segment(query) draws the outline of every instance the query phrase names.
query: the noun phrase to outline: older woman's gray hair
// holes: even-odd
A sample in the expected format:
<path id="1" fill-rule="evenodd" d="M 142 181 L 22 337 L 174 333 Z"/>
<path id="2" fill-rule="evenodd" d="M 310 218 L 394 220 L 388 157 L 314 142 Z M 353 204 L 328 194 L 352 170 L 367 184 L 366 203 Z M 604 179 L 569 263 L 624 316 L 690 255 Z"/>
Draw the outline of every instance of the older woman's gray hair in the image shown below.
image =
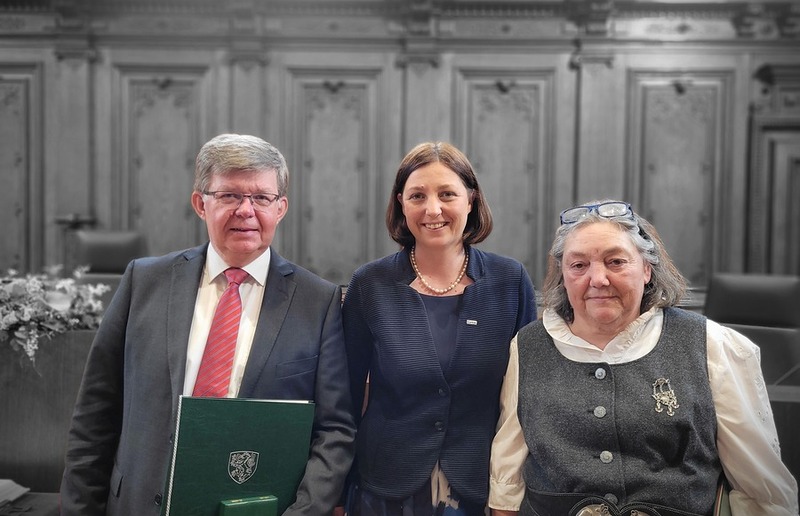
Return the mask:
<path id="1" fill-rule="evenodd" d="M 549 253 L 548 269 L 543 288 L 543 300 L 545 307 L 555 310 L 566 322 L 574 321 L 574 313 L 565 288 L 562 265 L 565 243 L 568 237 L 581 227 L 599 222 L 612 223 L 616 225 L 627 234 L 641 255 L 651 265 L 651 278 L 644 291 L 639 312 L 643 313 L 655 306 L 659 307 L 676 306 L 683 298 L 686 291 L 686 281 L 671 260 L 657 231 L 647 220 L 637 214 L 631 209 L 629 213 L 620 216 L 608 217 L 601 216 L 595 211 L 590 211 L 577 222 L 561 225 L 556 231 L 554 240 Z M 595 206 L 603 203 L 620 201 L 603 200 L 584 203 L 582 206 Z"/>

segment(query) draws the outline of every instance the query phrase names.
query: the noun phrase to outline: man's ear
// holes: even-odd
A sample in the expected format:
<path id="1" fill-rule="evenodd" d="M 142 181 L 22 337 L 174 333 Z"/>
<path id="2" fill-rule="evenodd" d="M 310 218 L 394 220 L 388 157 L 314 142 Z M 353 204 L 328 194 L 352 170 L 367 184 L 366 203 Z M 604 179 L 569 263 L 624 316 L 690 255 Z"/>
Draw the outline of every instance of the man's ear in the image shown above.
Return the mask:
<path id="1" fill-rule="evenodd" d="M 276 208 L 278 209 L 277 221 L 279 222 L 285 217 L 288 211 L 288 199 L 285 195 L 274 201 L 278 204 Z"/>
<path id="2" fill-rule="evenodd" d="M 191 198 L 191 204 L 193 208 L 196 213 L 201 219 L 205 220 L 206 214 L 205 205 L 205 201 L 202 194 L 197 191 L 193 191 Z"/>

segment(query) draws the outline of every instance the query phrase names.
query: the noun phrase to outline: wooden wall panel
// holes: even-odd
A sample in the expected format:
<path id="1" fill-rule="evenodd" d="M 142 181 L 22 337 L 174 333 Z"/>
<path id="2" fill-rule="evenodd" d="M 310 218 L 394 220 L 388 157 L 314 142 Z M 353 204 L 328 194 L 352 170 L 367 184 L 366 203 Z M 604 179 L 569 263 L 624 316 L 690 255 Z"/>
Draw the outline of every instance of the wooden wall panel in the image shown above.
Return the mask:
<path id="1" fill-rule="evenodd" d="M 155 68 L 122 66 L 118 69 L 119 103 L 121 110 L 119 133 L 119 167 L 113 180 L 118 206 L 114 222 L 115 227 L 140 230 L 146 233 L 149 254 L 159 254 L 196 245 L 206 239 L 202 224 L 190 205 L 194 173 L 194 159 L 205 138 L 202 129 L 207 107 L 205 69 L 173 67 Z"/>
<path id="2" fill-rule="evenodd" d="M 402 145 L 403 151 L 407 151 L 423 141 L 444 141 L 453 142 L 453 102 L 452 55 L 434 56 L 423 54 L 404 53 L 398 56 L 398 65 L 402 68 L 404 75 L 403 83 L 405 104 L 403 108 L 404 123 Z"/>
<path id="3" fill-rule="evenodd" d="M 62 219 L 62 228 L 70 225 L 64 219 L 76 221 L 81 219 L 90 223 L 95 221 L 93 202 L 95 180 L 90 148 L 92 125 L 92 100 L 91 70 L 93 63 L 90 52 L 64 53 L 56 49 L 57 58 L 52 65 L 53 82 L 46 85 L 47 119 L 49 152 L 47 159 L 58 164 L 48 168 L 44 178 L 49 187 L 49 193 L 58 192 L 55 198 L 47 198 L 46 218 Z M 49 228 L 52 233 L 56 228 Z"/>
<path id="4" fill-rule="evenodd" d="M 265 130 L 264 101 L 265 97 L 264 86 L 264 72 L 267 61 L 265 56 L 256 57 L 246 56 L 234 56 L 230 61 L 230 74 L 231 78 L 230 97 L 229 125 L 235 133 L 255 135 L 264 138 Z"/>
<path id="5" fill-rule="evenodd" d="M 800 274 L 800 194 L 800 118 L 778 118 L 771 116 L 756 116 L 753 123 L 753 167 L 751 171 L 751 188 L 748 268 L 753 271 L 778 274 Z"/>
<path id="6" fill-rule="evenodd" d="M 293 177 L 289 216 L 276 235 L 276 248 L 290 258 L 342 283 L 356 260 L 365 262 L 396 250 L 383 225 L 386 198 L 397 164 L 408 149 L 422 140 L 451 140 L 481 165 L 504 172 L 485 184 L 497 217 L 497 228 L 485 247 L 519 258 L 541 278 L 558 212 L 578 201 L 609 196 L 626 198 L 652 216 L 685 273 L 699 289 L 710 272 L 781 268 L 795 271 L 798 242 L 789 201 L 776 200 L 769 191 L 749 202 L 750 177 L 756 172 L 748 145 L 755 143 L 746 123 L 761 86 L 750 77 L 760 67 L 770 67 L 773 105 L 769 116 L 797 109 L 798 13 L 791 0 L 760 0 L 756 11 L 738 2 L 624 2 L 615 7 L 588 2 L 385 2 L 381 0 L 308 2 L 194 2 L 155 0 L 145 3 L 123 0 L 101 3 L 45 2 L 21 11 L 16 2 L 0 7 L 0 63 L 9 62 L 33 77 L 24 128 L 4 114 L 0 126 L 11 135 L 0 143 L 0 163 L 12 165 L 14 190 L 0 191 L 0 215 L 20 221 L 1 238 L 0 264 L 30 269 L 63 261 L 65 244 L 57 219 L 111 229 L 142 229 L 154 255 L 206 239 L 201 223 L 190 211 L 191 162 L 205 139 L 224 131 L 255 133 L 276 144 L 286 154 Z M 794 137 L 764 132 L 765 155 L 782 162 L 768 165 L 783 188 L 794 188 Z M 752 207 L 767 198 L 784 212 L 751 221 Z M 323 187 L 342 196 L 354 191 L 356 209 L 324 197 Z M 337 101 L 325 82 L 356 100 L 357 108 Z M 19 145 L 27 145 L 22 173 L 14 154 Z M 767 219 L 771 240 L 759 243 Z M 350 223 L 345 240 L 327 236 L 339 234 Z M 23 179 L 27 202 L 19 204 Z M 324 108 L 303 104 L 314 97 Z M 496 87 L 511 87 L 505 97 Z M 675 208 L 685 200 L 690 210 Z"/>
<path id="7" fill-rule="evenodd" d="M 4 229 L 0 234 L 0 269 L 12 268 L 24 271 L 37 268 L 42 264 L 43 213 L 42 168 L 42 128 L 41 124 L 42 108 L 41 82 L 42 68 L 37 64 L 21 65 L 0 63 L 0 167 L 5 195 L 0 203 L 0 216 Z"/>
<path id="8" fill-rule="evenodd" d="M 764 56 L 760 56 L 752 81 L 754 96 L 751 106 L 749 145 L 750 151 L 749 175 L 747 268 L 755 272 L 782 274 L 800 274 L 800 165 L 800 66 L 784 59 L 764 60 Z"/>
<path id="9" fill-rule="evenodd" d="M 569 139 L 573 144 L 576 157 L 572 204 L 579 204 L 593 199 L 608 198 L 619 199 L 626 196 L 627 183 L 624 172 L 625 142 L 625 64 L 623 58 L 608 50 L 597 50 L 583 49 L 569 62 L 574 70 L 577 100 L 576 117 L 577 130 L 574 138 Z"/>
<path id="10" fill-rule="evenodd" d="M 791 274 L 800 275 L 800 201 L 800 143 L 800 130 L 793 134 L 788 135 L 776 144 L 776 180 L 774 184 L 775 199 L 773 206 L 772 257 L 770 271 L 776 274 Z"/>
<path id="11" fill-rule="evenodd" d="M 376 181 L 378 132 L 377 99 L 379 70 L 336 70 L 291 69 L 294 117 L 295 144 L 290 189 L 290 219 L 286 220 L 284 230 L 290 231 L 296 245 L 291 251 L 295 260 L 334 283 L 347 285 L 353 272 L 370 254 L 370 233 L 376 231 L 375 219 L 369 217 L 372 191 Z"/>
<path id="12" fill-rule="evenodd" d="M 546 176 L 552 168 L 553 156 L 552 138 L 552 116 L 554 72 L 551 68 L 534 71 L 485 69 L 459 69 L 457 76 L 458 105 L 455 112 L 462 114 L 459 139 L 464 142 L 464 149 L 470 158 L 493 214 L 495 225 L 492 233 L 482 246 L 488 250 L 516 258 L 525 265 L 532 277 L 543 278 L 545 266 L 544 255 L 541 251 L 541 231 L 538 222 L 551 211 L 548 201 Z"/>
<path id="13" fill-rule="evenodd" d="M 630 139 L 633 158 L 628 169 L 631 192 L 628 197 L 634 202 L 634 208 L 654 224 L 679 269 L 693 286 L 705 286 L 713 267 L 717 214 L 715 207 L 720 205 L 730 181 L 725 175 L 730 173 L 722 156 L 727 156 L 726 115 L 729 111 L 733 73 L 696 71 L 656 72 L 632 70 L 630 74 L 631 114 Z"/>

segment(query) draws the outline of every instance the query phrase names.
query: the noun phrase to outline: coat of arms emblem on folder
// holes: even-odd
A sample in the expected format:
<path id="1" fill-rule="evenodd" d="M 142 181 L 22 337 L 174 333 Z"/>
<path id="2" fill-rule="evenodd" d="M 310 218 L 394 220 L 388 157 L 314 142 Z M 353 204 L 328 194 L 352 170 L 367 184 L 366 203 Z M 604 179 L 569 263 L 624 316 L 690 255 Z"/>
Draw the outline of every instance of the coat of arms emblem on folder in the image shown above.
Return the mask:
<path id="1" fill-rule="evenodd" d="M 259 453 L 254 451 L 235 451 L 230 453 L 229 458 L 228 471 L 230 478 L 239 484 L 242 484 L 251 478 L 255 472 L 258 465 Z"/>

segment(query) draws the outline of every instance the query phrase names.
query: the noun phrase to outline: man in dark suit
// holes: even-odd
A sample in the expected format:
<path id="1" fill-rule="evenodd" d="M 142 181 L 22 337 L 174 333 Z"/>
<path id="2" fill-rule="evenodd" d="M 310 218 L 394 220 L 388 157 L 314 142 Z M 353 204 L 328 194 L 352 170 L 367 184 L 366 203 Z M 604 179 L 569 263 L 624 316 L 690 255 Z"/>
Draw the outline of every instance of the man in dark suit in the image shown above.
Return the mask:
<path id="1" fill-rule="evenodd" d="M 269 143 L 252 136 L 225 134 L 206 142 L 197 157 L 191 205 L 207 226 L 210 243 L 164 256 L 133 260 L 128 266 L 91 347 L 69 434 L 65 470 L 61 488 L 61 512 L 66 515 L 154 515 L 160 512 L 179 394 L 195 395 L 214 312 L 227 284 L 227 268 L 243 269 L 246 273 L 240 285 L 241 313 L 231 347 L 232 358 L 219 396 L 233 397 L 314 400 L 316 407 L 309 460 L 295 500 L 285 515 L 329 515 L 337 503 L 352 460 L 355 428 L 350 409 L 351 403 L 341 321 L 341 289 L 280 257 L 270 246 L 277 226 L 287 212 L 288 169 L 281 153 Z"/>

